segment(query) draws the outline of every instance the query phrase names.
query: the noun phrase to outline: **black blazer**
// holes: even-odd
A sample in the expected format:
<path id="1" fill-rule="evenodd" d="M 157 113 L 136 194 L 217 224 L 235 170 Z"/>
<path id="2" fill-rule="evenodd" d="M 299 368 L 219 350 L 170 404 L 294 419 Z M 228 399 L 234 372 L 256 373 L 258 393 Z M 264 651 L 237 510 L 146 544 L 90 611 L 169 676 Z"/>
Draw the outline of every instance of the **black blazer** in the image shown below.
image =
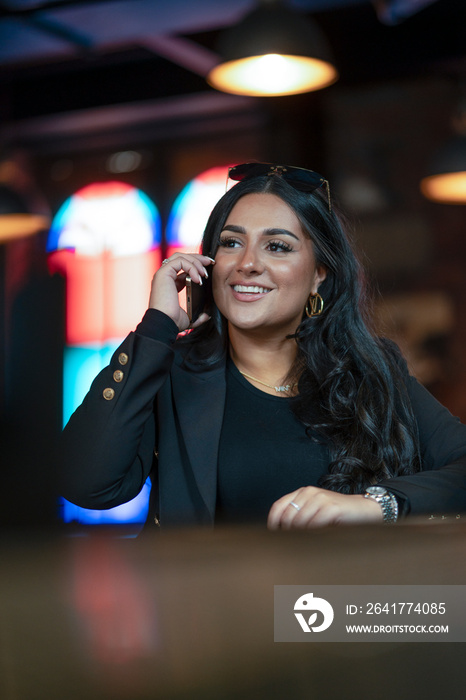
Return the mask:
<path id="1" fill-rule="evenodd" d="M 128 501 L 138 494 L 150 473 L 153 485 L 149 513 L 150 520 L 156 519 L 161 525 L 214 523 L 217 485 L 217 459 L 226 393 L 225 364 L 221 363 L 208 370 L 199 371 L 191 364 L 187 347 L 175 343 L 177 329 L 173 321 L 159 311 L 149 310 L 137 330 L 128 336 L 114 354 L 109 365 L 96 378 L 82 404 L 73 415 L 63 433 L 62 453 L 63 495 L 72 502 L 87 508 L 109 508 Z M 383 484 L 399 497 L 403 513 L 434 515 L 466 512 L 466 428 L 430 395 L 406 370 L 406 382 L 419 428 L 423 471 L 417 474 L 385 480 Z M 310 451 L 315 447 L 310 440 Z"/>

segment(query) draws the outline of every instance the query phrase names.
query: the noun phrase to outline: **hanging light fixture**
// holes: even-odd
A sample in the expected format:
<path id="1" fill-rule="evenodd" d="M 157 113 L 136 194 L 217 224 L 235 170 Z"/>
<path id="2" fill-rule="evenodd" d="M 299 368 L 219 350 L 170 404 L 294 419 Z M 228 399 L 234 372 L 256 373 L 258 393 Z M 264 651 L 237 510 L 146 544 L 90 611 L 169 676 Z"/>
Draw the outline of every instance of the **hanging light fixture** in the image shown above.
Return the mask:
<path id="1" fill-rule="evenodd" d="M 31 214 L 26 204 L 18 193 L 7 185 L 0 183 L 0 243 L 37 233 L 48 228 L 49 222 L 47 217 L 41 215 Z"/>
<path id="2" fill-rule="evenodd" d="M 262 0 L 260 6 L 223 34 L 218 49 L 223 61 L 212 69 L 207 77 L 208 83 L 216 89 L 229 93 L 256 96 L 272 96 L 296 94 L 320 89 L 330 85 L 338 79 L 338 73 L 332 62 L 331 52 L 319 27 L 311 20 L 287 8 L 282 0 Z"/>
<path id="3" fill-rule="evenodd" d="M 433 201 L 448 204 L 466 204 L 466 98 L 460 107 L 458 116 L 453 121 L 453 127 L 456 133 L 437 153 L 433 159 L 427 176 L 421 180 L 420 187 L 424 196 Z"/>

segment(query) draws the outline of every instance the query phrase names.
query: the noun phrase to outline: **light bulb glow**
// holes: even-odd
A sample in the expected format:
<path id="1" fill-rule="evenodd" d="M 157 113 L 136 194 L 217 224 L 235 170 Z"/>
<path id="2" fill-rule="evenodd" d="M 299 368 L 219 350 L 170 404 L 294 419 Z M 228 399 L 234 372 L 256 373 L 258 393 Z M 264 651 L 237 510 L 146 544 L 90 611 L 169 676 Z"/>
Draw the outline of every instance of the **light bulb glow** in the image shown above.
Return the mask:
<path id="1" fill-rule="evenodd" d="M 256 96 L 265 96 L 288 95 L 321 89 L 335 82 L 339 78 L 336 70 L 331 64 L 321 60 L 302 56 L 271 54 L 266 54 L 223 63 L 215 67 L 208 76 L 208 82 L 215 88 L 229 93 Z"/>
<path id="2" fill-rule="evenodd" d="M 0 243 L 7 242 L 15 239 L 33 235 L 41 231 L 46 231 L 50 224 L 49 218 L 40 215 L 22 214 L 5 214 L 0 216 Z"/>
<path id="3" fill-rule="evenodd" d="M 457 172 L 434 175 L 424 178 L 421 182 L 421 191 L 428 199 L 449 204 L 466 204 L 466 170 Z"/>

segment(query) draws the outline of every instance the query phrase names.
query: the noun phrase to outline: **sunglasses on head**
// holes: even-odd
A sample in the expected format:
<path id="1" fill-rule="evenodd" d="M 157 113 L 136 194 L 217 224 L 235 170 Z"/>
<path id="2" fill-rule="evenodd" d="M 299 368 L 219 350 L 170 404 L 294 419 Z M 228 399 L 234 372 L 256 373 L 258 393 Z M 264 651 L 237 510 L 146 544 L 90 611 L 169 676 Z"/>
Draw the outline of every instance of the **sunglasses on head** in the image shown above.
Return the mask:
<path id="1" fill-rule="evenodd" d="M 311 192 L 325 185 L 327 192 L 329 211 L 331 211 L 331 205 L 329 184 L 327 180 L 319 174 L 314 171 L 293 166 L 288 166 L 265 163 L 249 162 L 230 167 L 228 171 L 228 179 L 240 182 L 253 177 L 264 176 L 280 176 L 289 184 L 296 189 L 305 192 Z"/>

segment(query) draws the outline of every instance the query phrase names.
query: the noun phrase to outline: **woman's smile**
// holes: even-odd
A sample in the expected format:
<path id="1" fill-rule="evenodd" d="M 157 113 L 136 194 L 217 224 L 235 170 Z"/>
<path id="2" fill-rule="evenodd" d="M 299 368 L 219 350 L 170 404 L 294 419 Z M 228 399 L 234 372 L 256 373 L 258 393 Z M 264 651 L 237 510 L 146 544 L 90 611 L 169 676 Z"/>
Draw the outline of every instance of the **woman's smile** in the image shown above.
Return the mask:
<path id="1" fill-rule="evenodd" d="M 255 285 L 235 284 L 231 286 L 235 299 L 246 302 L 256 301 L 271 291 L 271 289 L 266 287 Z"/>

